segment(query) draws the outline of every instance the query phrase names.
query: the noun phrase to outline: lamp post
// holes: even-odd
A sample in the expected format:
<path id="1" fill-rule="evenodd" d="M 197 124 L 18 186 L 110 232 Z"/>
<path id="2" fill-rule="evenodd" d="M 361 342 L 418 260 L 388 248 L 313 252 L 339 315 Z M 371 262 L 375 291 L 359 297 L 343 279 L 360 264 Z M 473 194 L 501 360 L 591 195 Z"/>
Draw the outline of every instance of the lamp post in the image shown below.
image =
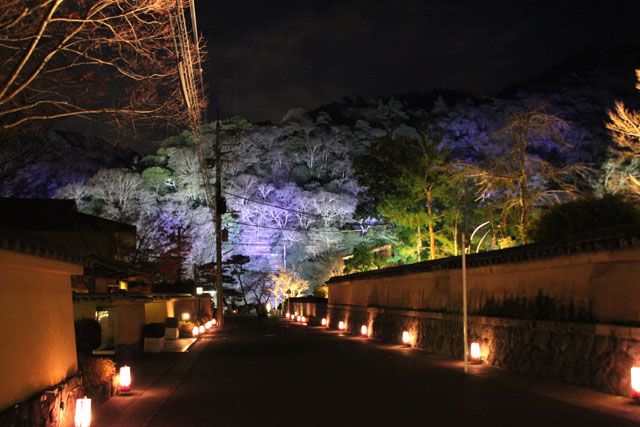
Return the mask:
<path id="1" fill-rule="evenodd" d="M 461 236 L 462 244 L 462 278 L 463 290 L 462 288 L 463 296 L 463 329 L 464 351 L 464 372 L 467 373 L 468 371 L 468 327 L 467 308 L 467 304 L 466 261 L 466 247 L 467 245 L 465 232 L 463 231 Z"/>
<path id="2" fill-rule="evenodd" d="M 287 299 L 287 310 L 290 314 L 291 313 L 290 306 L 290 297 L 291 291 L 289 288 L 287 291 L 286 289 Z"/>

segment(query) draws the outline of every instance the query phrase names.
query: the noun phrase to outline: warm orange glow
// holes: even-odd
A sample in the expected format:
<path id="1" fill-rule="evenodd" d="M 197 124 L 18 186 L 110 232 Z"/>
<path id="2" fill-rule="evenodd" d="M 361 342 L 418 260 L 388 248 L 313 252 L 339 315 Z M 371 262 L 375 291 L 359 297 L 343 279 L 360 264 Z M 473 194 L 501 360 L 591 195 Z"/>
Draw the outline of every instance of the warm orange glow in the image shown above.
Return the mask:
<path id="1" fill-rule="evenodd" d="M 293 315 L 298 316 L 298 312 L 297 311 L 293 313 L 295 314 Z"/>
<path id="2" fill-rule="evenodd" d="M 182 313 L 182 320 L 184 321 L 188 321 L 190 318 L 190 314 L 185 312 L 186 313 Z"/>
<path id="3" fill-rule="evenodd" d="M 124 290 L 128 290 L 128 283 L 124 281 L 119 281 L 119 289 Z"/>
<path id="4" fill-rule="evenodd" d="M 368 329 L 366 325 L 362 325 L 361 328 L 361 335 L 366 336 L 368 335 Z"/>
<path id="5" fill-rule="evenodd" d="M 205 324 L 205 329 L 210 329 L 212 327 L 212 323 L 211 321 L 207 321 Z"/>
<path id="6" fill-rule="evenodd" d="M 296 321 L 300 322 L 301 318 L 301 316 L 297 316 L 296 319 Z"/>
<path id="7" fill-rule="evenodd" d="M 632 396 L 637 399 L 640 399 L 640 366 L 636 366 L 631 368 L 631 380 Z"/>
<path id="8" fill-rule="evenodd" d="M 408 331 L 403 331 L 402 336 L 402 340 L 403 344 L 407 345 L 410 344 L 410 335 Z"/>
<path id="9" fill-rule="evenodd" d="M 322 326 L 326 326 L 327 324 L 327 320 L 326 318 L 322 318 L 321 323 Z"/>
<path id="10" fill-rule="evenodd" d="M 129 392 L 131 388 L 131 378 L 130 367 L 125 365 L 120 368 L 120 392 Z"/>
<path id="11" fill-rule="evenodd" d="M 91 422 L 91 399 L 85 397 L 76 401 L 75 426 L 76 427 L 89 427 Z"/>
<path id="12" fill-rule="evenodd" d="M 196 290 L 196 294 L 199 295 L 203 294 L 203 288 L 201 287 L 197 287 Z"/>
<path id="13" fill-rule="evenodd" d="M 199 328 L 199 333 L 204 333 L 205 331 L 205 327 L 202 325 L 200 325 Z"/>
<path id="14" fill-rule="evenodd" d="M 345 323 L 342 321 L 340 321 L 338 327 L 339 330 L 344 330 L 345 328 Z"/>
<path id="15" fill-rule="evenodd" d="M 474 361 L 481 361 L 481 355 L 480 346 L 478 342 L 473 342 L 471 343 L 470 352 L 471 360 Z"/>
<path id="16" fill-rule="evenodd" d="M 301 322 L 304 323 L 306 322 L 306 317 L 302 316 L 301 318 Z"/>
<path id="17" fill-rule="evenodd" d="M 218 320 L 214 319 L 213 318 L 212 323 L 215 327 L 217 325 L 217 321 Z"/>
<path id="18" fill-rule="evenodd" d="M 285 314 L 286 318 L 290 318 L 290 313 L 286 312 L 288 313 Z"/>
<path id="19" fill-rule="evenodd" d="M 196 326 L 195 325 L 192 331 L 192 335 L 195 337 L 198 336 L 199 332 L 199 328 Z"/>

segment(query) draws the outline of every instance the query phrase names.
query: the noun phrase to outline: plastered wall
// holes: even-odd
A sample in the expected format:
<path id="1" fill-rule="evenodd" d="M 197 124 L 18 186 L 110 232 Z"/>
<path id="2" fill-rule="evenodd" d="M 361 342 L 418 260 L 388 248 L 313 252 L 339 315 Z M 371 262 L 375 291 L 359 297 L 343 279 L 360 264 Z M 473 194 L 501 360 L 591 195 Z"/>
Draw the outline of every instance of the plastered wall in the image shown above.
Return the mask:
<path id="1" fill-rule="evenodd" d="M 0 334 L 0 341 L 2 348 L 2 363 L 0 363 L 0 376 L 2 383 L 0 390 L 0 410 L 27 399 L 31 395 L 61 382 L 77 372 L 77 364 L 70 276 L 82 274 L 82 266 L 0 249 Z"/>

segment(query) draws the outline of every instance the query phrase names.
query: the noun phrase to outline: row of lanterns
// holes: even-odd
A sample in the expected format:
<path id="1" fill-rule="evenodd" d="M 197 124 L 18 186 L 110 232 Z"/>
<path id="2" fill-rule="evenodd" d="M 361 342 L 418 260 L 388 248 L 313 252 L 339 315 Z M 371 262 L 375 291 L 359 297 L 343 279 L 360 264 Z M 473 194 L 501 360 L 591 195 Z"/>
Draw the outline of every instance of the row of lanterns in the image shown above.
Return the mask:
<path id="1" fill-rule="evenodd" d="M 631 379 L 632 397 L 637 400 L 640 400 L 640 366 L 635 366 L 631 368 Z M 471 342 L 469 351 L 470 361 L 473 363 L 481 363 L 483 359 L 479 342 Z M 403 331 L 402 336 L 402 343 L 406 345 L 411 345 L 411 337 L 409 331 Z M 362 336 L 369 336 L 369 330 L 367 325 L 362 325 L 360 331 Z M 345 331 L 346 326 L 344 321 L 339 321 L 338 328 L 341 331 Z M 327 318 L 322 318 L 321 322 L 322 326 L 328 326 Z"/>
<path id="2" fill-rule="evenodd" d="M 91 399 L 86 397 L 76 400 L 76 408 L 74 420 L 75 427 L 90 427 L 91 421 Z M 119 390 L 120 394 L 129 394 L 131 390 L 131 370 L 129 366 L 125 365 L 119 369 Z"/>
<path id="3" fill-rule="evenodd" d="M 201 334 L 217 325 L 217 323 L 216 319 L 213 319 L 204 323 L 206 325 L 194 326 L 192 333 L 193 337 L 197 337 L 200 333 Z"/>

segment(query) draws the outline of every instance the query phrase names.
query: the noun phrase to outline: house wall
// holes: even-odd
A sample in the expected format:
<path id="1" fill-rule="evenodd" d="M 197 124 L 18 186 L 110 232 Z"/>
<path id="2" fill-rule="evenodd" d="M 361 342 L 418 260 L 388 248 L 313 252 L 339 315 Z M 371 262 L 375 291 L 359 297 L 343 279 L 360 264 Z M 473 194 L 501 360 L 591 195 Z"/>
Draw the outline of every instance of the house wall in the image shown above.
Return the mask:
<path id="1" fill-rule="evenodd" d="M 12 405 L 27 399 L 32 395 L 62 382 L 77 372 L 77 364 L 70 276 L 82 274 L 82 266 L 5 250 L 0 250 L 0 334 L 0 343 L 2 343 L 2 363 L 0 363 L 0 376 L 2 383 L 0 390 L 0 411 Z"/>
<path id="2" fill-rule="evenodd" d="M 629 323 L 640 322 L 640 248 L 563 256 L 541 260 L 471 268 L 467 269 L 468 306 L 471 313 L 495 315 L 507 314 L 510 309 L 515 312 L 508 317 L 517 317 L 519 312 L 535 309 L 535 305 L 547 304 L 546 314 L 554 320 L 587 320 L 603 323 Z M 389 307 L 457 313 L 462 309 L 462 277 L 460 268 L 443 270 L 333 283 L 329 283 L 329 303 L 360 306 Z"/>
<path id="3" fill-rule="evenodd" d="M 134 304 L 120 305 L 118 307 L 116 332 L 117 346 L 124 345 L 132 345 L 140 343 L 143 337 L 143 329 L 146 322 L 145 313 L 145 306 L 141 303 L 132 303 Z"/>
<path id="4" fill-rule="evenodd" d="M 173 317 L 168 314 L 170 305 L 172 312 L 173 306 L 173 301 L 162 300 L 160 301 L 156 301 L 145 304 L 145 313 L 146 323 L 160 323 L 164 322 L 166 317 Z"/>

